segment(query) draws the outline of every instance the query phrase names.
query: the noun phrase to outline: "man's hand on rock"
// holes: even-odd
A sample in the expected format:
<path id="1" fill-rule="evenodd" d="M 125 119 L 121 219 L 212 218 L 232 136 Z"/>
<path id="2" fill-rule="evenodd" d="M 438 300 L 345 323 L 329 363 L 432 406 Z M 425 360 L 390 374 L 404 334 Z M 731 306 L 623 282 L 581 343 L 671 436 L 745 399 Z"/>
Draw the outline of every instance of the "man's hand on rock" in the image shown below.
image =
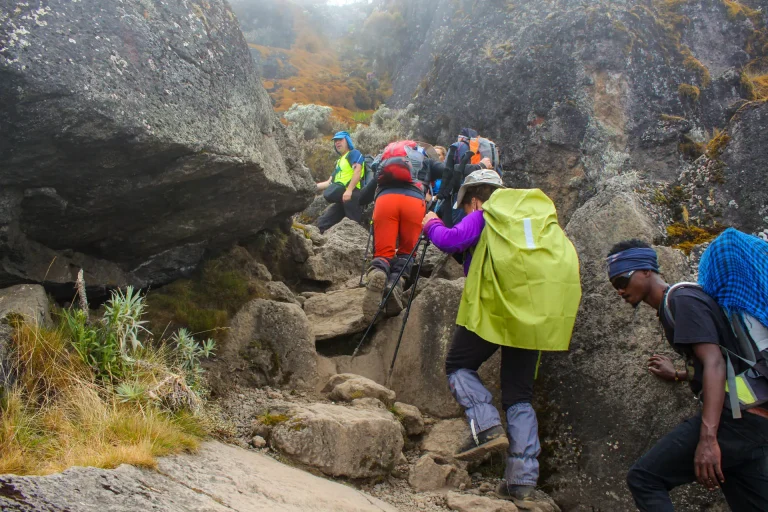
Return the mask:
<path id="1" fill-rule="evenodd" d="M 648 359 L 648 369 L 651 373 L 660 378 L 669 381 L 674 381 L 676 376 L 676 371 L 673 363 L 670 358 L 665 356 L 655 354 Z"/>

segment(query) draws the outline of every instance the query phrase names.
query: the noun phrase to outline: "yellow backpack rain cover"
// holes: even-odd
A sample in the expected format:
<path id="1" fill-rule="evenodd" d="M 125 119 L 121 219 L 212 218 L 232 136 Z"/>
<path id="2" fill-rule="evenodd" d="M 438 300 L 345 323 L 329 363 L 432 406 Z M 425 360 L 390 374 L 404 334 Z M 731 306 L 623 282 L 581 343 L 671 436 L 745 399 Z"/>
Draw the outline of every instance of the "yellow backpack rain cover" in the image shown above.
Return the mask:
<path id="1" fill-rule="evenodd" d="M 574 247 L 558 224 L 556 210 L 552 201 L 540 189 L 498 189 L 483 205 L 485 226 L 473 254 L 456 322 L 491 343 L 523 349 L 547 351 L 564 351 L 568 349 L 581 296 L 578 256 Z"/>

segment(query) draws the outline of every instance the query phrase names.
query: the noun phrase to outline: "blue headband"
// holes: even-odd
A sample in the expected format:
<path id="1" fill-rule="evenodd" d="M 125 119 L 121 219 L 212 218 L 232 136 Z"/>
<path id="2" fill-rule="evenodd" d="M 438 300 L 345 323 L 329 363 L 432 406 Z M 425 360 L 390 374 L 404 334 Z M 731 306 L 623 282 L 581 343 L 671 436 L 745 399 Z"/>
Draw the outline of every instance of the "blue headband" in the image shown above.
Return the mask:
<path id="1" fill-rule="evenodd" d="M 655 272 L 659 271 L 658 259 L 655 250 L 648 248 L 631 248 L 624 251 L 610 255 L 606 259 L 608 269 L 609 279 L 613 279 L 616 276 L 634 270 L 651 270 Z"/>

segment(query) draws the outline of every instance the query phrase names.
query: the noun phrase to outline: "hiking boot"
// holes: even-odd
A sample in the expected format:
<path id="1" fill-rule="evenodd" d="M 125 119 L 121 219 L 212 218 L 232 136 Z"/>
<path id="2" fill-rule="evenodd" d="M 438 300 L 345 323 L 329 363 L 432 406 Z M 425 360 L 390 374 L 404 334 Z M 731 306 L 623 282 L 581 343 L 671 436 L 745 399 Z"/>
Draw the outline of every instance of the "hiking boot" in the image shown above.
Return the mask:
<path id="1" fill-rule="evenodd" d="M 498 498 L 511 501 L 517 506 L 519 510 L 537 512 L 559 512 L 559 508 L 550 496 L 533 486 L 519 485 L 509 485 L 506 481 L 502 480 L 497 486 L 494 495 Z"/>
<path id="2" fill-rule="evenodd" d="M 456 459 L 469 462 L 480 460 L 490 453 L 497 452 L 505 452 L 510 445 L 505 432 L 501 425 L 498 425 L 481 432 L 476 435 L 477 440 L 471 436 L 455 455 Z"/>
<path id="3" fill-rule="evenodd" d="M 523 502 L 528 501 L 532 502 L 534 497 L 535 486 L 510 485 L 503 479 L 497 486 L 495 492 L 496 496 L 502 499 L 513 501 L 519 501 Z"/>
<path id="4" fill-rule="evenodd" d="M 386 286 L 388 277 L 385 271 L 377 267 L 371 267 L 366 274 L 366 290 L 363 301 L 363 314 L 367 321 L 372 321 L 383 299 L 382 293 Z"/>
<path id="5" fill-rule="evenodd" d="M 400 278 L 394 286 L 386 305 L 386 316 L 396 316 L 403 310 L 406 304 L 408 296 L 404 291 L 405 278 Z"/>

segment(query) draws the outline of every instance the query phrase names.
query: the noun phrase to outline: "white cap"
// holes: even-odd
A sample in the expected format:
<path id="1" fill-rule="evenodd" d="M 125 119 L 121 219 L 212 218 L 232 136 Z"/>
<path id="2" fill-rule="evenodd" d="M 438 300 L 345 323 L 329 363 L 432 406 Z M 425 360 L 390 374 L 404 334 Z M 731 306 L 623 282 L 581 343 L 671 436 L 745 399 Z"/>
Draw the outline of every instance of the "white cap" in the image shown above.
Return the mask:
<path id="1" fill-rule="evenodd" d="M 468 188 L 473 186 L 484 185 L 489 185 L 498 188 L 504 188 L 504 186 L 500 176 L 495 170 L 489 169 L 480 169 L 469 174 L 465 179 L 458 192 L 456 201 L 453 207 L 454 209 L 458 209 Z"/>

